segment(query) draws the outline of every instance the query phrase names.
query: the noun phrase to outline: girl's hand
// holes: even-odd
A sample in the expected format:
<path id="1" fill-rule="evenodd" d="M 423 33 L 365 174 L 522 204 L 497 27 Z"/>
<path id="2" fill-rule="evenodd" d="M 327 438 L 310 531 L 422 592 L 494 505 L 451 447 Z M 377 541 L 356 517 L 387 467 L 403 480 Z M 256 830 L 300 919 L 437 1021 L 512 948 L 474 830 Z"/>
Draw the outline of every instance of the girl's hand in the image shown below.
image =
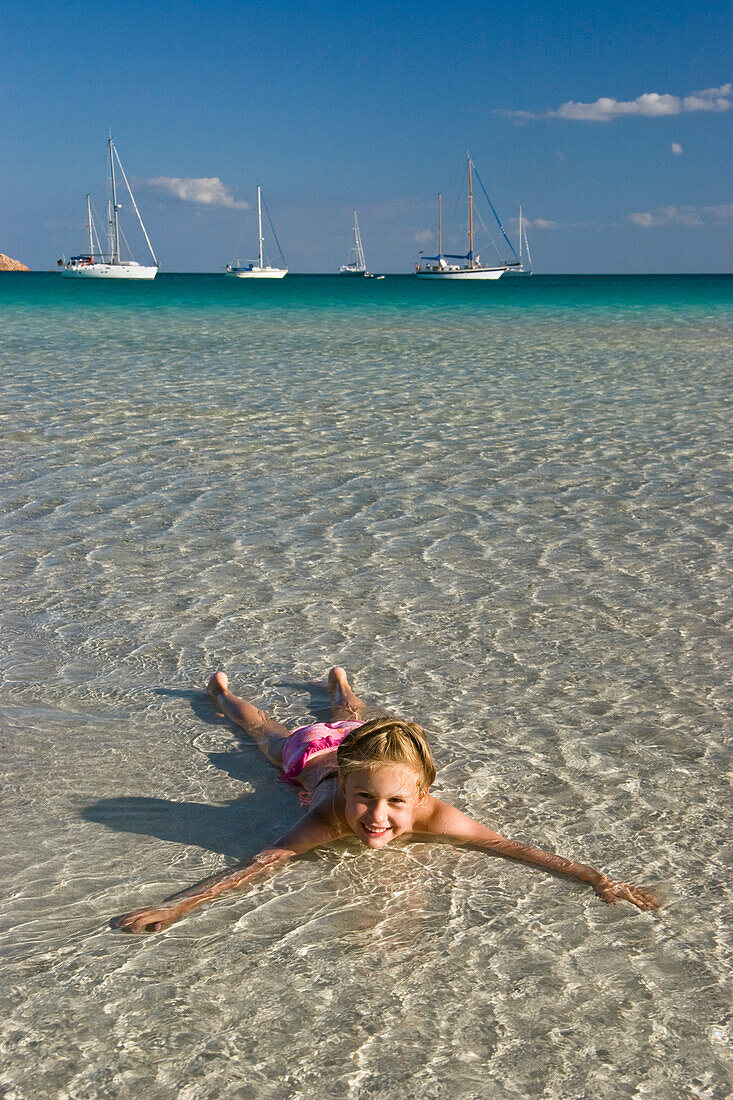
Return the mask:
<path id="1" fill-rule="evenodd" d="M 613 904 L 621 900 L 629 901 L 643 911 L 654 910 L 660 908 L 661 902 L 651 891 L 625 883 L 614 881 L 606 877 L 604 882 L 594 886 L 597 893 L 604 901 Z"/>
<path id="2" fill-rule="evenodd" d="M 176 907 L 142 909 L 122 916 L 115 921 L 116 926 L 124 931 L 132 933 L 153 932 L 164 930 L 184 915 L 184 911 Z"/>

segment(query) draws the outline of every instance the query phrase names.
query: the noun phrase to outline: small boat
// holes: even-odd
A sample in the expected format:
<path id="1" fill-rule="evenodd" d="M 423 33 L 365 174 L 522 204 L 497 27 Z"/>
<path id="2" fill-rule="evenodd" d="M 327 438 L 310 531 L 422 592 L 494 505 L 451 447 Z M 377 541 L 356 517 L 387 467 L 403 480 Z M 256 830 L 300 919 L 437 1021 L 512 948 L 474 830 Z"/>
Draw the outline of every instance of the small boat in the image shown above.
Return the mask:
<path id="1" fill-rule="evenodd" d="M 347 262 L 340 267 L 339 273 L 343 275 L 350 275 L 367 276 L 364 254 L 360 232 L 358 224 L 356 209 L 353 212 L 353 241 Z"/>
<path id="2" fill-rule="evenodd" d="M 285 259 L 270 220 L 270 225 L 283 263 L 283 267 L 275 267 L 265 262 L 263 233 L 262 228 L 262 203 L 261 188 L 258 184 L 257 191 L 258 221 L 258 229 L 259 247 L 257 264 L 253 261 L 242 263 L 236 259 L 226 266 L 226 274 L 238 278 L 259 278 L 278 279 L 282 278 L 288 273 L 288 269 L 285 265 Z"/>
<path id="3" fill-rule="evenodd" d="M 479 255 L 474 252 L 474 221 L 473 176 L 475 169 L 470 155 L 467 162 L 468 170 L 468 250 L 466 254 L 457 255 L 444 253 L 442 247 L 442 195 L 438 195 L 438 251 L 436 256 L 426 256 L 421 253 L 419 262 L 415 266 L 415 272 L 418 278 L 438 280 L 497 280 L 509 270 L 519 266 L 519 259 L 508 261 L 503 260 L 493 264 L 482 263 Z M 507 237 L 490 200 L 488 200 L 503 235 L 512 252 L 516 257 L 516 252 Z"/>
<path id="4" fill-rule="evenodd" d="M 151 280 L 156 277 L 159 267 L 157 260 L 111 135 L 108 139 L 108 147 L 110 170 L 110 193 L 107 203 L 109 249 L 106 254 L 102 251 L 92 213 L 91 196 L 87 194 L 87 210 L 89 245 L 88 251 L 81 255 L 71 257 L 69 261 L 58 260 L 62 269 L 60 273 L 64 277 Z M 118 201 L 116 167 L 118 167 L 128 192 L 152 258 L 153 264 L 141 264 L 131 258 L 123 259 L 121 255 L 120 240 L 125 240 L 119 221 L 121 205 Z"/>
<path id="5" fill-rule="evenodd" d="M 532 275 L 532 260 L 529 245 L 526 234 L 526 224 L 523 219 L 522 208 L 520 204 L 519 211 L 519 228 L 518 232 L 519 240 L 519 266 L 510 268 L 505 274 L 515 276 L 527 276 Z M 525 252 L 527 257 L 528 267 L 525 266 L 524 256 Z"/>

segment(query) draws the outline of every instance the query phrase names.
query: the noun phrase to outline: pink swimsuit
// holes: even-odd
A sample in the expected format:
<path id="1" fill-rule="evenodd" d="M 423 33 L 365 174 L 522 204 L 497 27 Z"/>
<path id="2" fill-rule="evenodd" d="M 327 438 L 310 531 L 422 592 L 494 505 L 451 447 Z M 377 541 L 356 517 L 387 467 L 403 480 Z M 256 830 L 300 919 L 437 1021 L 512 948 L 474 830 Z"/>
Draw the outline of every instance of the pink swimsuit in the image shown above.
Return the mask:
<path id="1" fill-rule="evenodd" d="M 296 729 L 286 741 L 283 750 L 283 774 L 280 778 L 283 782 L 299 785 L 297 777 L 314 756 L 336 750 L 348 733 L 362 725 L 361 721 L 348 720 L 335 722 L 319 722 Z"/>

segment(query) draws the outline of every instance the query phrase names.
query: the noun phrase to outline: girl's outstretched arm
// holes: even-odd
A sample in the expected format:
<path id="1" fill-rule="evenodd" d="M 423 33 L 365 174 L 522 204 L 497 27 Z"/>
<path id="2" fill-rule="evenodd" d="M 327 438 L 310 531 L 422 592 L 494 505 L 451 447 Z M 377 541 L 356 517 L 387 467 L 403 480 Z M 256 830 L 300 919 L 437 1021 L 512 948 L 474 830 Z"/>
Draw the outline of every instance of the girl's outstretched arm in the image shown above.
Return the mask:
<path id="1" fill-rule="evenodd" d="M 197 907 L 216 898 L 225 893 L 242 888 L 260 875 L 277 869 L 288 860 L 323 844 L 331 842 L 343 835 L 343 829 L 328 815 L 319 809 L 312 809 L 271 847 L 264 850 L 251 859 L 208 878 L 187 889 L 168 898 L 162 906 L 137 910 L 119 917 L 115 922 L 117 927 L 132 933 L 161 931 Z"/>
<path id="2" fill-rule="evenodd" d="M 566 874 L 590 885 L 602 899 L 611 904 L 625 899 L 643 910 L 658 909 L 661 903 L 652 892 L 629 884 L 615 881 L 594 868 L 567 858 L 501 836 L 449 805 L 431 797 L 425 809 L 426 832 L 440 835 L 447 839 L 480 847 L 495 854 L 532 864 L 552 872 Z"/>

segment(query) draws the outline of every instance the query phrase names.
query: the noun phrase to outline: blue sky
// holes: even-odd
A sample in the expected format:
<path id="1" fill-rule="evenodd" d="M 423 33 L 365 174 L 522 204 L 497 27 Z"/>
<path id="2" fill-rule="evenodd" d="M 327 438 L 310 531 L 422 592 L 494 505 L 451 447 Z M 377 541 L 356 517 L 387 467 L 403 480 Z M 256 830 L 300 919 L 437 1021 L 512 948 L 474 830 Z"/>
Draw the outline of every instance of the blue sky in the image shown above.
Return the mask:
<path id="1" fill-rule="evenodd" d="M 1 14 L 0 250 L 40 270 L 82 247 L 85 192 L 104 208 L 106 132 L 111 128 L 164 271 L 215 271 L 257 249 L 251 206 L 260 181 L 291 271 L 331 271 L 347 258 L 352 206 L 358 210 L 368 265 L 373 271 L 411 271 L 420 249 L 435 248 L 436 194 L 443 192 L 447 244 L 462 244 L 466 207 L 459 194 L 468 149 L 511 238 L 515 236 L 518 203 L 527 217 L 535 270 L 546 272 L 731 271 L 731 19 L 728 1 L 711 0 L 701 9 L 677 0 L 605 3 L 475 2 L 323 0 L 222 0 L 218 2 L 5 0 Z"/>

